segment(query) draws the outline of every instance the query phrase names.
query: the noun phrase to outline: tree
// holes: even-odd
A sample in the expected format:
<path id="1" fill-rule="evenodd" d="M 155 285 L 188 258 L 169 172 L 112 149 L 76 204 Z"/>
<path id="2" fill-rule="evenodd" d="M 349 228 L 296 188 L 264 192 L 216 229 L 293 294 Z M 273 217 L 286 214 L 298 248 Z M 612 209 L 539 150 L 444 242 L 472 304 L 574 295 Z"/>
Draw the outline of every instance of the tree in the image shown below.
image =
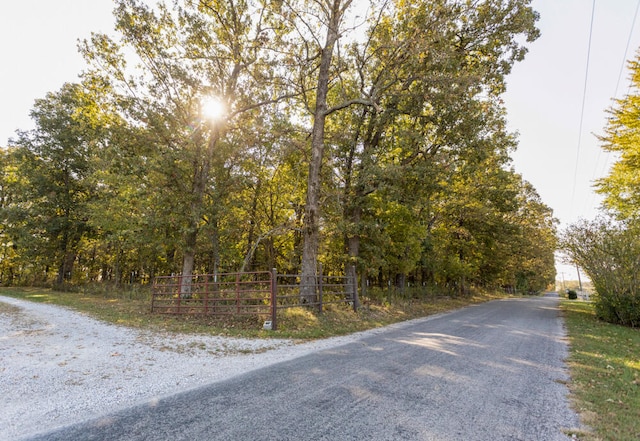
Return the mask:
<path id="1" fill-rule="evenodd" d="M 17 265 L 19 255 L 16 253 L 15 244 L 12 238 L 15 226 L 10 218 L 9 213 L 12 207 L 21 196 L 21 189 L 24 185 L 23 178 L 21 174 L 15 148 L 0 148 L 0 245 L 0 282 L 6 285 L 10 285 L 14 282 L 14 278 L 20 274 Z"/>
<path id="2" fill-rule="evenodd" d="M 564 232 L 561 239 L 561 247 L 568 255 L 572 262 L 584 270 L 591 280 L 597 293 L 595 300 L 596 313 L 598 317 L 606 321 L 634 327 L 640 326 L 640 281 L 637 277 L 640 273 L 640 232 L 637 224 L 616 222 L 606 218 L 600 218 L 593 221 L 582 221 L 568 227 Z"/>
<path id="3" fill-rule="evenodd" d="M 303 240 L 301 266 L 302 273 L 301 300 L 311 302 L 315 297 L 318 249 L 320 240 L 320 227 L 321 213 L 320 209 L 321 179 L 321 170 L 323 162 L 325 145 L 325 129 L 327 117 L 338 108 L 330 107 L 328 99 L 337 64 L 333 53 L 345 31 L 344 22 L 353 0 L 320 0 L 309 2 L 283 2 L 282 18 L 291 17 L 287 22 L 297 35 L 293 41 L 292 58 L 296 60 L 299 78 L 298 86 L 302 92 L 303 102 L 312 117 L 312 122 L 306 196 L 302 230 Z M 315 84 L 311 84 L 310 78 L 315 78 Z M 341 103 L 339 109 L 345 105 Z"/>
<path id="4" fill-rule="evenodd" d="M 603 203 L 604 207 L 612 211 L 621 219 L 640 219 L 640 58 L 639 54 L 634 61 L 630 62 L 632 86 L 632 93 L 617 101 L 617 106 L 609 111 L 610 115 L 604 135 L 600 139 L 604 150 L 617 153 L 619 157 L 611 168 L 608 175 L 596 182 L 596 191 L 605 195 Z"/>
<path id="5" fill-rule="evenodd" d="M 516 198 L 517 208 L 513 222 L 519 228 L 517 236 L 511 242 L 512 246 L 511 257 L 506 267 L 509 276 L 505 280 L 507 285 L 509 280 L 515 281 L 515 288 L 525 292 L 540 292 L 555 281 L 555 261 L 554 252 L 557 248 L 558 244 L 556 233 L 557 220 L 553 216 L 552 210 L 542 202 L 541 198 L 530 183 L 522 181 L 520 185 L 520 190 Z"/>
<path id="6" fill-rule="evenodd" d="M 360 101 L 371 105 L 352 109 L 346 118 L 343 112 L 333 134 L 337 142 L 344 188 L 345 242 L 350 261 L 359 262 L 360 238 L 366 227 L 362 220 L 369 194 L 394 183 L 409 183 L 402 177 L 413 175 L 421 185 L 402 189 L 393 194 L 423 195 L 422 203 L 429 204 L 436 188 L 443 162 L 452 164 L 453 158 L 473 154 L 474 140 L 505 128 L 487 122 L 482 113 L 497 107 L 496 97 L 504 88 L 504 78 L 514 62 L 521 60 L 526 50 L 518 41 L 516 35 L 524 35 L 529 42 L 539 36 L 535 24 L 538 15 L 530 9 L 529 2 L 484 2 L 471 6 L 453 2 L 441 1 L 421 3 L 394 2 L 381 11 L 379 18 L 371 23 L 366 43 L 353 48 L 352 61 L 344 63 L 357 66 L 352 74 L 342 72 L 338 83 L 357 92 L 343 91 L 342 95 L 360 96 Z"/>
<path id="7" fill-rule="evenodd" d="M 181 295 L 191 296 L 191 274 L 276 268 L 303 273 L 302 301 L 315 299 L 316 264 L 321 261 L 328 273 L 360 274 L 403 287 L 410 282 L 445 283 L 463 293 L 471 285 L 533 287 L 548 277 L 548 250 L 554 238 L 550 212 L 509 168 L 509 155 L 517 141 L 506 129 L 500 94 L 504 89 L 504 77 L 525 52 L 524 42 L 537 38 L 536 17 L 527 0 L 462 2 L 449 0 L 373 2 L 366 11 L 353 0 L 287 0 L 279 2 L 224 0 L 203 0 L 153 4 L 139 0 L 116 0 L 114 37 L 97 34 L 80 46 L 90 68 L 82 75 L 85 107 L 99 109 L 96 128 L 86 120 L 86 169 L 70 175 L 86 188 L 67 204 L 76 213 L 81 234 L 67 244 L 78 270 L 74 280 L 132 281 L 159 273 L 182 273 Z M 34 165 L 24 172 L 3 167 L 12 197 L 2 210 L 4 243 L 11 243 L 15 258 L 28 261 L 28 252 L 51 243 L 25 215 L 32 185 L 48 173 L 37 155 L 28 156 L 29 150 L 17 145 L 11 160 Z M 226 108 L 225 116 L 214 121 L 205 116 L 205 101 L 214 94 Z M 77 127 L 85 109 L 60 114 L 59 126 Z M 537 224 L 526 212 L 545 219 Z M 65 148 L 72 149 L 75 141 L 65 140 Z"/>
<path id="8" fill-rule="evenodd" d="M 269 51 L 269 40 L 275 37 L 275 27 L 271 26 L 267 7 L 256 3 L 216 0 L 188 1 L 171 9 L 162 2 L 153 8 L 137 0 L 119 0 L 115 12 L 120 41 L 116 42 L 105 35 L 94 35 L 91 42 L 85 42 L 83 49 L 85 56 L 94 66 L 92 74 L 107 79 L 120 93 L 118 100 L 125 118 L 146 131 L 139 149 L 147 155 L 156 170 L 173 177 L 174 189 L 173 199 L 179 206 L 176 211 L 184 214 L 178 221 L 178 228 L 184 233 L 181 245 L 182 256 L 183 296 L 190 296 L 191 276 L 194 268 L 199 233 L 207 225 L 215 231 L 220 210 L 210 209 L 210 198 L 216 194 L 216 176 L 211 175 L 216 169 L 224 173 L 226 160 L 236 156 L 239 145 L 230 145 L 228 133 L 239 129 L 249 114 L 259 111 L 260 106 L 276 102 L 280 99 L 277 80 L 273 78 L 275 64 Z M 213 95 L 226 110 L 214 121 L 208 120 L 204 110 L 204 99 Z M 135 54 L 140 66 L 132 76 L 123 52 L 125 47 Z"/>
<path id="9" fill-rule="evenodd" d="M 46 98 L 37 100 L 31 113 L 36 125 L 35 129 L 29 132 L 20 132 L 15 144 L 20 168 L 24 179 L 19 198 L 15 198 L 9 209 L 8 219 L 13 231 L 13 242 L 24 254 L 34 256 L 34 262 L 46 256 L 52 256 L 57 268 L 56 286 L 61 286 L 70 279 L 81 241 L 89 231 L 86 207 L 94 192 L 89 178 L 92 172 L 92 159 L 99 147 L 100 133 L 104 126 L 108 124 L 108 119 L 88 92 L 88 88 L 81 84 L 66 84 L 57 92 L 47 94 Z"/>

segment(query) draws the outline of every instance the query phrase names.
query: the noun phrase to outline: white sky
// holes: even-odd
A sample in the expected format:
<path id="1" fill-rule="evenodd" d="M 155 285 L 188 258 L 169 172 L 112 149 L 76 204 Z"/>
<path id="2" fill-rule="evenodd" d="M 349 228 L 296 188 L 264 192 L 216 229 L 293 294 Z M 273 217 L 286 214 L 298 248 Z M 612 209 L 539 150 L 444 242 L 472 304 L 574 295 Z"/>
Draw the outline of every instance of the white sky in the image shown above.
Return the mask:
<path id="1" fill-rule="evenodd" d="M 614 159 L 600 149 L 596 135 L 602 135 L 607 121 L 607 109 L 611 108 L 614 96 L 621 99 L 629 91 L 629 73 L 625 61 L 625 51 L 629 40 L 629 47 L 626 59 L 633 59 L 640 45 L 640 16 L 631 30 L 639 0 L 596 0 L 586 90 L 584 94 L 592 7 L 592 0 L 532 0 L 533 7 L 542 15 L 538 24 L 543 35 L 532 44 L 525 60 L 516 66 L 508 80 L 508 91 L 505 97 L 510 129 L 520 133 L 518 151 L 513 155 L 515 168 L 536 188 L 546 204 L 553 208 L 563 228 L 581 218 L 592 219 L 596 216 L 601 197 L 593 192 L 592 185 L 594 180 L 605 175 Z M 576 268 L 557 263 L 558 279 L 573 280 L 577 279 Z M 581 133 L 580 126 L 583 97 L 585 106 Z M 621 68 L 625 69 L 618 85 Z"/>
<path id="2" fill-rule="evenodd" d="M 519 132 L 519 149 L 514 155 L 515 169 L 535 186 L 545 203 L 552 207 L 562 226 L 566 226 L 581 218 L 595 217 L 600 200 L 592 191 L 593 180 L 604 175 L 612 160 L 606 153 L 601 151 L 595 135 L 602 134 L 614 94 L 619 98 L 628 92 L 629 73 L 624 62 L 627 43 L 631 35 L 627 59 L 633 58 L 640 44 L 640 19 L 631 30 L 638 0 L 596 0 L 586 95 L 584 91 L 592 0 L 532 0 L 533 7 L 542 14 L 538 25 L 543 35 L 532 44 L 524 62 L 517 64 L 508 80 L 508 91 L 505 97 L 510 129 Z M 17 129 L 31 129 L 32 124 L 28 115 L 35 99 L 44 97 L 47 92 L 56 91 L 66 82 L 74 82 L 84 65 L 76 49 L 77 40 L 89 36 L 92 31 L 110 32 L 112 28 L 111 0 L 19 0 L 0 3 L 0 48 L 3 61 L 0 65 L 0 146 L 4 146 Z M 576 279 L 576 269 L 558 264 L 558 278 Z M 580 126 L 583 97 L 585 102 L 582 132 Z M 617 89 L 619 74 L 624 65 L 622 78 Z"/>

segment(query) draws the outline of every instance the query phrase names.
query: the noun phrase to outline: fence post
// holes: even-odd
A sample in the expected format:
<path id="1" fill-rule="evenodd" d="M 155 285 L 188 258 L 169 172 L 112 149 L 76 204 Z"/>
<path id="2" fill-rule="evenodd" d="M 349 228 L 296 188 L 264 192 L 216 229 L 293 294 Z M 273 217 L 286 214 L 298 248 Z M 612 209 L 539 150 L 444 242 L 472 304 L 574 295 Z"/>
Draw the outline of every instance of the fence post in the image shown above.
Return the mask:
<path id="1" fill-rule="evenodd" d="M 270 295 L 271 299 L 271 314 L 272 330 L 277 330 L 277 272 L 276 268 L 273 268 L 271 274 L 271 291 Z"/>
<path id="2" fill-rule="evenodd" d="M 154 277 L 152 284 L 151 305 L 151 313 L 153 313 L 154 312 L 155 300 L 158 287 L 157 286 L 157 277 Z"/>
<path id="3" fill-rule="evenodd" d="M 204 277 L 205 286 L 204 289 L 204 311 L 205 315 L 208 314 L 208 306 L 209 286 L 209 276 L 205 274 L 203 277 Z"/>
<path id="4" fill-rule="evenodd" d="M 179 275 L 181 276 L 178 276 L 178 280 L 179 286 L 178 284 L 178 289 L 177 306 L 176 311 L 179 315 L 181 308 L 181 302 L 183 293 L 182 292 L 183 275 Z"/>
<path id="5" fill-rule="evenodd" d="M 221 298 L 218 274 L 214 272 L 213 276 L 212 301 L 212 313 L 215 314 L 220 310 L 222 302 L 221 303 Z M 224 309 L 224 307 L 221 308 Z"/>
<path id="6" fill-rule="evenodd" d="M 240 274 L 236 272 L 235 283 L 235 291 L 236 297 L 235 301 L 236 305 L 236 313 L 240 315 Z"/>
<path id="7" fill-rule="evenodd" d="M 357 277 L 356 268 L 354 264 L 352 267 L 352 278 L 351 283 L 353 291 L 352 294 L 354 295 L 352 296 L 354 312 L 357 312 L 359 305 L 358 288 Z"/>
<path id="8" fill-rule="evenodd" d="M 318 270 L 319 274 L 317 274 L 317 286 L 318 290 L 317 294 L 318 298 L 318 307 L 319 313 L 322 313 L 323 309 L 323 270 L 322 263 L 318 263 Z"/>

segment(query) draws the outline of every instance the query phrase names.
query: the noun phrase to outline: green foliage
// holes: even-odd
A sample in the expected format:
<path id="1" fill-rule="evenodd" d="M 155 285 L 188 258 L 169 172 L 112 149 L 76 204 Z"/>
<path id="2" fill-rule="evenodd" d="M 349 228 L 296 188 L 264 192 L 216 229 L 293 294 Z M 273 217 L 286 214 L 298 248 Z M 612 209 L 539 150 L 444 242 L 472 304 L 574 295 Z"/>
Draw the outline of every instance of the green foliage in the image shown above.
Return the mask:
<path id="1" fill-rule="evenodd" d="M 3 212 L 7 235 L 22 257 L 30 260 L 41 271 L 51 264 L 57 271 L 56 284 L 60 285 L 71 280 L 72 267 L 84 238 L 91 234 L 86 217 L 86 206 L 93 196 L 94 190 L 91 180 L 92 169 L 91 158 L 96 155 L 103 139 L 102 131 L 108 120 L 85 86 L 81 84 L 65 84 L 58 93 L 49 93 L 46 98 L 37 100 L 31 114 L 37 127 L 33 131 L 20 133 L 15 146 L 11 151 L 12 159 L 21 178 L 15 182 L 20 184 L 10 204 L 5 205 Z"/>
<path id="2" fill-rule="evenodd" d="M 301 270 L 305 230 L 311 134 L 324 31 L 317 14 L 330 13 L 329 2 L 235 2 L 223 0 L 149 3 L 138 0 L 117 0 L 114 15 L 117 32 L 112 36 L 97 34 L 80 46 L 89 66 L 79 85 L 68 85 L 36 103 L 33 114 L 39 129 L 20 137 L 4 155 L 0 177 L 0 259 L 0 277 L 19 283 L 52 283 L 56 278 L 73 285 L 102 281 L 118 285 L 149 281 L 154 275 L 191 271 L 202 273 L 275 268 L 292 274 Z M 534 189 L 510 168 L 510 154 L 518 143 L 507 129 L 501 95 L 511 66 L 525 55 L 524 42 L 537 38 L 536 17 L 527 0 L 466 2 L 439 1 L 397 2 L 382 10 L 372 9 L 364 19 L 360 41 L 346 40 L 351 33 L 340 23 L 334 56 L 328 58 L 325 123 L 318 169 L 318 258 L 328 273 L 342 273 L 355 264 L 363 285 L 428 287 L 451 293 L 469 293 L 475 287 L 502 287 L 525 292 L 541 291 L 554 277 L 555 220 Z M 213 92 L 227 104 L 227 116 L 214 124 L 200 114 L 200 100 Z M 351 2 L 336 1 L 348 9 L 339 21 L 350 15 Z"/>
<path id="3" fill-rule="evenodd" d="M 617 101 L 617 105 L 611 110 L 604 136 L 600 138 L 604 150 L 616 153 L 618 158 L 611 168 L 607 176 L 597 181 L 596 188 L 598 192 L 604 195 L 604 206 L 613 212 L 619 219 L 640 219 L 640 144 L 639 139 L 640 133 L 638 123 L 640 116 L 640 54 L 631 64 L 633 90 L 625 97 Z"/>
<path id="4" fill-rule="evenodd" d="M 567 291 L 567 298 L 571 300 L 576 300 L 578 296 L 577 297 L 577 293 L 575 290 L 571 290 L 571 289 Z"/>
<path id="5" fill-rule="evenodd" d="M 596 312 L 599 318 L 609 322 L 635 327 L 640 326 L 640 271 L 640 230 L 637 225 L 617 223 L 611 220 L 602 218 L 591 222 L 582 221 L 569 227 L 564 233 L 562 239 L 562 247 L 573 262 L 585 271 L 591 280 L 597 293 L 595 298 Z"/>

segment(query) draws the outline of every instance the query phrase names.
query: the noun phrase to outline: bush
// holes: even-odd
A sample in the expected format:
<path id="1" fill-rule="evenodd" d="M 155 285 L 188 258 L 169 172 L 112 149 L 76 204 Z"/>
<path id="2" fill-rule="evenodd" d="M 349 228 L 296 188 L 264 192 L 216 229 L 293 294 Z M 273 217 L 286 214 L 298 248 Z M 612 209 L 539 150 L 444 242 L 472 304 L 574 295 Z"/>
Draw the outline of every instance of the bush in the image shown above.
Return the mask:
<path id="1" fill-rule="evenodd" d="M 574 300 L 577 299 L 577 292 L 574 290 L 568 290 L 567 293 L 568 299 Z"/>
<path id="2" fill-rule="evenodd" d="M 599 219 L 591 222 L 582 221 L 569 227 L 565 232 L 561 241 L 561 245 L 573 262 L 582 268 L 590 278 L 596 291 L 595 302 L 595 310 L 598 317 L 608 322 L 635 327 L 640 326 L 640 261 L 640 225 L 630 223 L 619 223 L 605 219 Z"/>

